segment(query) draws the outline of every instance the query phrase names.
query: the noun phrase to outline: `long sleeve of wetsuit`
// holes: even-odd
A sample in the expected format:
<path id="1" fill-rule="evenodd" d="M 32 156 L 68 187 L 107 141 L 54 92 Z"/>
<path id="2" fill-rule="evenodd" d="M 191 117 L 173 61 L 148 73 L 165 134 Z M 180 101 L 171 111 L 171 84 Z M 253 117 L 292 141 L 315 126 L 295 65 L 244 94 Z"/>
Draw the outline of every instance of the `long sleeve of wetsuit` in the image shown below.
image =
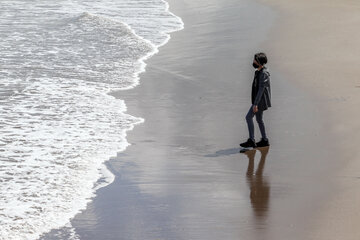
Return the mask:
<path id="1" fill-rule="evenodd" d="M 265 81 L 266 83 L 269 79 L 269 78 L 268 74 L 267 74 L 263 72 L 261 72 L 259 78 L 258 85 L 259 83 L 259 87 L 254 103 L 254 105 L 258 106 L 256 105 L 258 105 L 261 98 L 264 92 L 265 88 Z"/>

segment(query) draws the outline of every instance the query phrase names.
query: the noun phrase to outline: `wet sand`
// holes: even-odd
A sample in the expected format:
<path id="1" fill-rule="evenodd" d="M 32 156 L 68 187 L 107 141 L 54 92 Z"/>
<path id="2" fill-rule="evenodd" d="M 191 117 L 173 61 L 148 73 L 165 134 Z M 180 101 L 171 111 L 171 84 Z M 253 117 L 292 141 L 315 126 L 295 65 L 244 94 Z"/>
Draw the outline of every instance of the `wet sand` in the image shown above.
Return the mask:
<path id="1" fill-rule="evenodd" d="M 236 239 L 248 240 L 309 239 L 309 232 L 315 236 L 314 226 L 318 226 L 325 204 L 337 189 L 339 160 L 344 158 L 342 148 L 328 142 L 338 134 L 332 129 L 331 109 L 323 108 L 330 101 L 337 101 L 315 93 L 310 86 L 289 78 L 291 66 L 284 68 L 280 41 L 275 46 L 273 40 L 282 33 L 278 28 L 279 20 L 285 17 L 277 6 L 273 8 L 250 1 L 226 0 L 180 1 L 170 0 L 171 11 L 182 18 L 185 24 L 185 30 L 173 34 L 169 43 L 160 49 L 160 53 L 150 59 L 145 73 L 141 75 L 141 84 L 133 90 L 114 92 L 114 96 L 125 99 L 129 114 L 145 118 L 145 123 L 137 126 L 128 135 L 128 140 L 132 145 L 124 152 L 107 162 L 107 166 L 116 176 L 115 181 L 110 185 L 97 191 L 97 195 L 84 211 L 71 221 L 81 239 L 147 239 L 197 239 L 201 240 Z M 253 75 L 252 62 L 253 54 L 259 51 L 268 52 L 273 94 L 273 107 L 263 115 L 272 146 L 243 154 L 239 153 L 238 144 L 248 138 L 245 116 L 250 106 L 250 92 Z M 256 124 L 256 139 L 260 138 Z M 264 20 L 259 24 L 259 14 Z"/>
<path id="2" fill-rule="evenodd" d="M 314 217 L 316 221 L 307 239 L 332 239 L 353 240 L 360 239 L 360 230 L 358 226 L 360 222 L 360 209 L 359 205 L 360 195 L 360 154 L 357 146 L 360 142 L 360 114 L 358 110 L 360 105 L 360 69 L 356 67 L 359 60 L 360 44 L 360 34 L 358 27 L 360 20 L 360 5 L 359 1 L 346 0 L 342 1 L 336 0 L 326 1 L 322 0 L 310 1 L 277 1 L 267 0 L 262 2 L 268 4 L 278 11 L 279 17 L 277 27 L 272 31 L 267 48 L 271 50 L 275 66 L 283 71 L 289 79 L 308 91 L 318 96 L 318 101 L 312 104 L 326 114 L 327 120 L 327 131 L 321 138 L 324 145 L 335 143 L 338 148 L 338 154 L 331 147 L 325 146 L 329 152 L 340 155 L 337 159 L 339 167 L 335 172 L 329 172 L 329 178 L 333 179 L 333 195 L 324 202 L 319 216 Z M 335 138 L 329 138 L 329 133 L 331 134 Z M 333 156 L 330 160 L 335 160 Z"/>

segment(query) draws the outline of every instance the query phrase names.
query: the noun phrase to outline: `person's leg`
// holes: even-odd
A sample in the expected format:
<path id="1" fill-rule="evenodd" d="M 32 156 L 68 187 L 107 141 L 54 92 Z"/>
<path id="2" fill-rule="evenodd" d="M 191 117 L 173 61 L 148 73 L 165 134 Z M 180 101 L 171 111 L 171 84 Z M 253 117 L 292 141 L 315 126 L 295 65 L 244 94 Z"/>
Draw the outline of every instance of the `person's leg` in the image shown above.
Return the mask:
<path id="1" fill-rule="evenodd" d="M 254 115 L 255 115 L 253 111 L 253 107 L 251 106 L 246 116 L 246 120 L 248 127 L 249 134 L 249 138 L 255 141 L 254 132 L 254 128 L 253 119 Z"/>
<path id="2" fill-rule="evenodd" d="M 255 114 L 256 116 L 256 120 L 258 123 L 259 127 L 262 137 L 264 140 L 268 140 L 267 137 L 265 129 L 265 125 L 263 119 L 263 111 L 260 111 L 260 110 Z"/>

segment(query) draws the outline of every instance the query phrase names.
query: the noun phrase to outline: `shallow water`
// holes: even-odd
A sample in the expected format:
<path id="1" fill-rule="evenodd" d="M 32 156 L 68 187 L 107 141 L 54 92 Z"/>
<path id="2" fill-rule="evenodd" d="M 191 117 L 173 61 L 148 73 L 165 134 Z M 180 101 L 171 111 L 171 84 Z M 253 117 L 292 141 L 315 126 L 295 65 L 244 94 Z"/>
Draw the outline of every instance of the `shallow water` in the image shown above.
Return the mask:
<path id="1" fill-rule="evenodd" d="M 0 239 L 34 239 L 53 228 L 65 225 L 80 209 L 84 209 L 96 189 L 113 181 L 113 176 L 102 163 L 127 147 L 126 132 L 145 120 L 125 113 L 127 109 L 123 100 L 115 98 L 107 93 L 116 89 L 128 89 L 137 85 L 139 81 L 138 74 L 145 70 L 144 60 L 158 51 L 158 47 L 169 41 L 169 33 L 181 29 L 183 25 L 181 20 L 169 12 L 167 3 L 161 0 L 147 1 L 62 1 L 52 2 L 40 1 L 2 1 L 0 32 L 0 66 L 0 94 L 0 221 L 1 225 Z"/>
<path id="2" fill-rule="evenodd" d="M 184 30 L 173 34 L 171 42 L 164 47 L 160 53 L 150 60 L 146 73 L 142 77 L 142 85 L 127 92 L 114 92 L 115 96 L 125 99 L 131 114 L 142 116 L 146 119 L 145 123 L 135 128 L 128 137 L 129 142 L 135 143 L 106 164 L 116 176 L 114 183 L 102 189 L 86 210 L 75 217 L 72 222 L 81 239 L 186 239 L 240 239 L 244 240 L 265 239 L 304 239 L 305 234 L 312 226 L 312 216 L 326 198 L 328 181 L 325 177 L 329 168 L 329 153 L 326 148 L 318 148 L 326 121 L 313 105 L 317 99 L 292 83 L 290 78 L 273 68 L 271 49 L 263 49 L 262 41 L 266 40 L 276 17 L 272 9 L 248 0 L 174 1 L 170 2 L 171 10 L 182 18 L 186 26 Z M 263 114 L 271 145 L 267 152 L 258 150 L 254 155 L 239 154 L 238 144 L 248 138 L 245 116 L 251 104 L 251 84 L 254 72 L 252 65 L 253 53 L 264 50 L 268 54 L 273 96 L 273 107 Z M 256 124 L 256 141 L 260 137 Z M 259 24 L 259 16 L 266 20 Z"/>

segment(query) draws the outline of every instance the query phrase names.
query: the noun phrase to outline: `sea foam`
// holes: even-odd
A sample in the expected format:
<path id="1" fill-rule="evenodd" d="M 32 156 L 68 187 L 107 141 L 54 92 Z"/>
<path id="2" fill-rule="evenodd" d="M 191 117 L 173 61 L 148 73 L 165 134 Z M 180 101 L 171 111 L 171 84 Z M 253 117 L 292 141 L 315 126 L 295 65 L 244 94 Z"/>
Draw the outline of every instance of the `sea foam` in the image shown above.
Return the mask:
<path id="1" fill-rule="evenodd" d="M 145 1 L 141 0 L 101 1 L 37 1 L 13 0 L 2 2 L 0 32 L 2 36 L 0 43 L 1 54 L 0 59 L 0 153 L 0 239 L 36 239 L 46 232 L 69 224 L 69 220 L 86 207 L 98 188 L 110 183 L 113 179 L 112 175 L 103 176 L 104 162 L 117 153 L 126 149 L 129 144 L 126 140 L 126 132 L 130 130 L 137 124 L 142 123 L 144 119 L 126 114 L 126 106 L 124 101 L 109 95 L 109 91 L 132 88 L 139 83 L 139 74 L 145 70 L 145 60 L 158 51 L 158 47 L 169 41 L 169 33 L 184 28 L 181 20 L 168 11 L 168 4 L 162 0 Z M 106 183 L 98 184 L 101 178 L 107 179 Z"/>

